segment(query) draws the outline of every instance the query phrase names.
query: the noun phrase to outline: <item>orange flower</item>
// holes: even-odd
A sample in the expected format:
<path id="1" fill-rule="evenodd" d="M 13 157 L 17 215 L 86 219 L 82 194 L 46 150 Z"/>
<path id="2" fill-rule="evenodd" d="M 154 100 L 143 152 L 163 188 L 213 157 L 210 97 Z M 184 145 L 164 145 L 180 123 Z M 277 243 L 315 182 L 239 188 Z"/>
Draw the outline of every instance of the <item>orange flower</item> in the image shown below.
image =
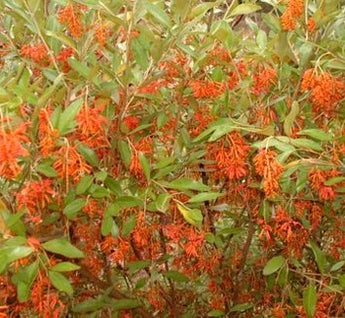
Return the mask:
<path id="1" fill-rule="evenodd" d="M 106 137 L 106 130 L 105 126 L 109 120 L 101 114 L 103 107 L 92 108 L 88 106 L 83 106 L 77 115 L 76 118 L 78 124 L 78 128 L 76 134 L 78 139 L 86 144 L 91 147 L 105 147 L 108 145 L 108 141 Z"/>
<path id="2" fill-rule="evenodd" d="M 220 171 L 222 177 L 222 175 L 230 179 L 241 179 L 249 173 L 245 159 L 249 151 L 250 147 L 246 145 L 242 136 L 237 132 L 233 132 L 227 135 L 229 141 L 229 145 L 225 147 L 224 141 L 221 145 L 215 156 L 217 162 L 217 166 Z"/>
<path id="3" fill-rule="evenodd" d="M 168 81 L 166 80 L 157 79 L 148 84 L 138 88 L 137 94 L 151 94 L 153 95 L 157 93 L 160 89 L 168 84 Z"/>
<path id="4" fill-rule="evenodd" d="M 0 176 L 8 178 L 14 178 L 22 171 L 22 167 L 19 165 L 18 161 L 20 157 L 29 155 L 29 152 L 23 147 L 22 143 L 28 143 L 29 139 L 24 135 L 28 124 L 23 124 L 13 131 L 8 132 L 4 130 L 4 126 L 0 131 Z"/>
<path id="5" fill-rule="evenodd" d="M 294 30 L 296 27 L 296 22 L 291 13 L 289 10 L 286 10 L 281 17 L 281 21 L 283 29 L 283 30 L 288 31 Z"/>
<path id="6" fill-rule="evenodd" d="M 78 14 L 75 10 L 74 6 L 71 3 L 64 8 L 59 11 L 58 16 L 59 22 L 64 25 L 66 25 L 69 31 L 73 37 L 77 38 L 81 36 L 83 32 L 83 28 L 80 19 L 80 14 Z"/>
<path id="7" fill-rule="evenodd" d="M 48 58 L 48 52 L 46 46 L 43 44 L 39 44 L 33 45 L 27 44 L 22 46 L 21 50 L 21 54 L 22 56 L 30 59 L 36 63 L 38 63 L 47 62 Z"/>
<path id="8" fill-rule="evenodd" d="M 187 233 L 187 241 L 183 246 L 185 252 L 188 257 L 197 257 L 202 253 L 201 251 L 204 241 L 204 237 L 203 233 L 198 233 L 194 228 L 190 228 L 190 229 Z"/>
<path id="9" fill-rule="evenodd" d="M 124 123 L 127 127 L 129 130 L 133 130 L 139 126 L 139 121 L 138 117 L 134 116 L 129 116 L 124 119 Z"/>
<path id="10" fill-rule="evenodd" d="M 70 70 L 70 66 L 68 62 L 68 58 L 74 55 L 75 54 L 75 50 L 72 48 L 62 48 L 56 58 L 56 60 L 63 63 L 62 71 L 65 73 L 66 73 Z"/>
<path id="11" fill-rule="evenodd" d="M 309 69 L 304 73 L 301 88 L 302 91 L 310 90 L 310 99 L 313 106 L 313 111 L 318 114 L 322 113 L 328 116 L 332 116 L 337 109 L 339 103 L 345 96 L 345 83 L 342 81 L 334 78 L 331 74 L 327 72 L 323 72 L 320 74 L 315 74 L 313 70 Z"/>
<path id="12" fill-rule="evenodd" d="M 59 135 L 58 130 L 53 128 L 49 117 L 50 110 L 49 108 L 47 109 L 41 109 L 39 115 L 39 128 L 38 132 L 39 138 L 40 151 L 43 157 L 46 157 L 51 154 L 56 146 L 56 143 L 58 139 Z"/>
<path id="13" fill-rule="evenodd" d="M 283 170 L 283 166 L 276 160 L 276 153 L 271 150 L 266 151 L 262 149 L 254 158 L 254 163 L 256 172 L 264 178 L 263 184 L 265 193 L 268 197 L 274 197 L 279 189 L 280 188 L 278 180 Z"/>
<path id="14" fill-rule="evenodd" d="M 134 175 L 139 181 L 144 182 L 145 179 L 143 170 L 141 165 L 139 161 L 139 153 L 141 152 L 144 154 L 150 155 L 151 154 L 153 149 L 152 139 L 150 136 L 141 139 L 136 143 L 134 152 L 132 155 L 129 169 L 130 173 Z"/>
<path id="15" fill-rule="evenodd" d="M 135 245 L 138 249 L 144 249 L 148 247 L 150 242 L 151 235 L 151 231 L 149 229 L 148 224 L 146 224 L 145 215 L 142 211 L 137 216 L 137 220 L 135 229 L 132 233 L 132 238 Z"/>
<path id="16" fill-rule="evenodd" d="M 189 83 L 189 84 L 193 91 L 193 96 L 196 98 L 213 98 L 217 97 L 223 93 L 225 87 L 222 83 L 214 81 L 202 80 L 194 80 Z"/>
<path id="17" fill-rule="evenodd" d="M 304 1 L 302 0 L 289 0 L 287 8 L 283 14 L 281 18 L 281 22 L 284 30 L 288 31 L 289 30 L 294 30 L 296 27 L 296 20 L 301 17 L 302 13 L 303 13 Z"/>
<path id="18" fill-rule="evenodd" d="M 316 23 L 314 18 L 312 17 L 310 17 L 307 22 L 307 29 L 309 33 L 312 33 L 314 31 L 316 27 Z"/>
<path id="19" fill-rule="evenodd" d="M 100 24 L 97 28 L 95 33 L 96 39 L 101 47 L 105 47 L 107 36 L 108 38 L 111 33 L 111 32 L 109 28 L 107 28 L 105 24 Z"/>
<path id="20" fill-rule="evenodd" d="M 266 94 L 270 90 L 271 86 L 275 84 L 276 82 L 277 72 L 274 68 L 270 67 L 270 68 L 265 69 L 262 71 L 255 74 L 254 75 L 254 86 L 252 90 L 252 93 L 258 95 L 262 93 Z"/>
<path id="21" fill-rule="evenodd" d="M 289 0 L 287 10 L 289 10 L 294 18 L 300 18 L 303 12 L 304 2 L 304 0 Z"/>
<path id="22" fill-rule="evenodd" d="M 57 154 L 59 157 L 52 166 L 58 172 L 60 177 L 66 180 L 68 180 L 71 176 L 74 182 L 78 182 L 81 176 L 85 174 L 89 174 L 91 171 L 90 165 L 86 163 L 84 159 L 77 151 L 76 146 L 70 147 L 72 146 L 63 146 L 58 150 Z"/>

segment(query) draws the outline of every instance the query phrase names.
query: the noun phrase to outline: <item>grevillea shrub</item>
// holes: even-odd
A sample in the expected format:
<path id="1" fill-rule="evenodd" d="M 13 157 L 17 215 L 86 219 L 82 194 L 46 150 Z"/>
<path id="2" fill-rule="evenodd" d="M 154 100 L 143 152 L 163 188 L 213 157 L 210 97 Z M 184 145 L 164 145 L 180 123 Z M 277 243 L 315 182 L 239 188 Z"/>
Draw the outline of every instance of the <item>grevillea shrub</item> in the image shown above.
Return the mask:
<path id="1" fill-rule="evenodd" d="M 345 53 L 345 4 L 338 0 L 234 1 L 162 0 L 0 0 L 0 68 L 0 317 L 345 317 L 345 230 L 344 207 L 345 181 Z"/>

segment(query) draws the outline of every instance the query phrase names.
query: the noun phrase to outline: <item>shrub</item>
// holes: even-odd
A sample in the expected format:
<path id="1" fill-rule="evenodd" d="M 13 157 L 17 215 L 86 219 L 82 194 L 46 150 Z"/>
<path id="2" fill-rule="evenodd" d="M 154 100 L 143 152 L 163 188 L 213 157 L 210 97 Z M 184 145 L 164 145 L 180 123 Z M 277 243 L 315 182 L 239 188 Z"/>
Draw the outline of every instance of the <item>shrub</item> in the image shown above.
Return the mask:
<path id="1" fill-rule="evenodd" d="M 0 316 L 45 317 L 206 317 L 344 317 L 345 263 L 345 227 L 344 218 L 345 168 L 344 107 L 345 92 L 343 43 L 345 38 L 344 9 L 338 0 L 311 0 L 263 1 L 270 9 L 263 11 L 256 1 L 227 1 L 75 0 L 1 0 L 0 149 L 0 283 Z"/>

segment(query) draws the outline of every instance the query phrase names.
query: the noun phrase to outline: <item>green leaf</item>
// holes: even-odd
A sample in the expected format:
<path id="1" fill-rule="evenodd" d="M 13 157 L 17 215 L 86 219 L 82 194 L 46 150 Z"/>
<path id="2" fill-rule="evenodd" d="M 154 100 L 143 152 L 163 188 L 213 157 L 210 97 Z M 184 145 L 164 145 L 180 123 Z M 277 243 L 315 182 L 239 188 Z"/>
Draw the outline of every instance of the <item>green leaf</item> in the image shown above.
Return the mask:
<path id="1" fill-rule="evenodd" d="M 62 262 L 55 265 L 50 268 L 51 271 L 59 272 L 63 272 L 74 271 L 80 269 L 80 266 L 77 265 L 70 262 Z"/>
<path id="2" fill-rule="evenodd" d="M 122 195 L 122 189 L 120 183 L 114 179 L 108 176 L 105 180 L 104 183 L 105 185 L 109 190 L 117 195 Z"/>
<path id="3" fill-rule="evenodd" d="M 27 301 L 30 297 L 30 293 L 31 287 L 37 276 L 39 267 L 37 261 L 23 268 L 19 268 L 17 274 L 15 274 L 12 278 L 12 282 L 16 284 L 17 286 L 17 297 L 19 302 L 23 302 Z"/>
<path id="4" fill-rule="evenodd" d="M 206 201 L 214 200 L 221 196 L 223 196 L 224 195 L 220 193 L 208 192 L 206 193 L 200 193 L 190 198 L 188 202 L 191 203 L 201 202 Z"/>
<path id="5" fill-rule="evenodd" d="M 333 139 L 331 134 L 329 133 L 327 133 L 319 129 L 306 129 L 298 132 L 298 135 L 306 135 L 312 138 L 322 141 L 330 141 Z"/>
<path id="6" fill-rule="evenodd" d="M 130 309 L 136 308 L 141 306 L 141 304 L 138 300 L 132 299 L 117 299 L 112 301 L 111 306 L 113 310 L 117 310 Z"/>
<path id="7" fill-rule="evenodd" d="M 181 178 L 168 183 L 162 182 L 166 187 L 171 188 L 178 190 L 192 190 L 205 191 L 209 191 L 210 189 L 209 187 L 198 181 L 193 180 L 185 178 Z"/>
<path id="8" fill-rule="evenodd" d="M 233 125 L 225 124 L 227 125 L 220 125 L 216 127 L 215 128 L 212 134 L 208 140 L 210 142 L 216 141 L 217 140 L 223 136 L 234 130 L 236 127 Z"/>
<path id="9" fill-rule="evenodd" d="M 343 274 L 338 277 L 338 279 L 340 284 L 344 289 L 345 287 L 345 274 Z"/>
<path id="10" fill-rule="evenodd" d="M 48 275 L 53 286 L 59 291 L 67 293 L 68 295 L 72 295 L 73 293 L 73 288 L 70 282 L 65 276 L 58 272 L 52 271 L 48 271 Z"/>
<path id="11" fill-rule="evenodd" d="M 42 162 L 44 163 L 39 164 L 36 169 L 37 171 L 38 172 L 42 174 L 47 177 L 56 177 L 58 176 L 58 172 L 52 167 L 50 163 L 46 162 Z"/>
<path id="12" fill-rule="evenodd" d="M 83 99 L 77 99 L 68 106 L 60 115 L 58 123 L 57 128 L 61 136 L 62 136 L 71 132 L 72 132 L 76 125 L 75 118 L 83 104 Z"/>
<path id="13" fill-rule="evenodd" d="M 176 205 L 186 221 L 191 224 L 195 226 L 200 227 L 202 223 L 203 220 L 203 216 L 200 210 L 198 209 L 191 209 L 183 205 L 179 204 Z"/>
<path id="14" fill-rule="evenodd" d="M 310 245 L 315 257 L 315 260 L 321 273 L 324 273 L 327 261 L 324 253 L 318 246 L 315 242 L 311 241 L 310 240 Z"/>
<path id="15" fill-rule="evenodd" d="M 39 107 L 40 107 L 46 104 L 49 99 L 53 94 L 59 86 L 60 83 L 63 77 L 63 74 L 60 74 L 54 81 L 53 85 L 46 89 L 42 96 L 39 98 L 36 105 Z"/>
<path id="16" fill-rule="evenodd" d="M 299 49 L 299 64 L 302 68 L 303 67 L 308 64 L 309 61 L 313 53 L 314 49 L 314 44 L 309 42 L 305 42 L 307 43 L 303 43 Z"/>
<path id="17" fill-rule="evenodd" d="M 145 2 L 145 6 L 148 12 L 159 22 L 165 26 L 169 29 L 172 27 L 169 15 L 162 10 L 159 6 L 152 3 L 147 2 L 146 4 Z"/>
<path id="18" fill-rule="evenodd" d="M 345 261 L 340 261 L 338 262 L 331 267 L 330 272 L 333 272 L 338 270 L 344 266 L 345 262 Z"/>
<path id="19" fill-rule="evenodd" d="M 213 2 L 206 2 L 196 6 L 192 8 L 190 16 L 190 18 L 194 19 L 195 18 L 204 16 L 206 13 L 208 11 L 219 4 L 219 1 L 215 1 Z"/>
<path id="20" fill-rule="evenodd" d="M 238 15 L 243 15 L 248 14 L 261 10 L 261 7 L 258 5 L 247 3 L 243 4 L 240 4 L 233 9 L 230 14 L 230 17 Z"/>
<path id="21" fill-rule="evenodd" d="M 303 305 L 306 312 L 308 318 L 313 318 L 314 314 L 316 310 L 317 294 L 316 289 L 314 285 L 310 285 L 304 290 L 303 295 Z"/>
<path id="22" fill-rule="evenodd" d="M 6 246 L 0 249 L 0 255 L 3 264 L 9 264 L 19 259 L 29 256 L 33 251 L 31 247 L 27 246 Z"/>
<path id="23" fill-rule="evenodd" d="M 233 46 L 235 37 L 234 33 L 230 26 L 226 21 L 222 20 L 218 20 L 213 23 L 211 30 L 213 36 L 214 36 L 225 45 L 225 47 L 229 49 Z"/>
<path id="24" fill-rule="evenodd" d="M 259 48 L 263 50 L 267 48 L 267 36 L 266 32 L 260 29 L 257 34 L 256 38 L 256 42 Z"/>
<path id="25" fill-rule="evenodd" d="M 148 160 L 145 155 L 141 152 L 139 152 L 139 161 L 143 169 L 145 176 L 148 182 L 150 179 L 150 165 Z"/>
<path id="26" fill-rule="evenodd" d="M 121 236 L 126 236 L 130 234 L 132 232 L 136 225 L 136 216 L 133 214 L 124 222 L 121 233 L 123 235 Z"/>
<path id="27" fill-rule="evenodd" d="M 118 203 L 114 203 L 110 204 L 107 208 L 105 212 L 105 216 L 116 216 L 118 215 L 120 211 L 120 207 Z"/>
<path id="28" fill-rule="evenodd" d="M 284 121 L 284 131 L 287 136 L 291 136 L 291 129 L 300 111 L 298 103 L 295 100 L 292 104 L 290 112 L 286 117 Z"/>
<path id="29" fill-rule="evenodd" d="M 87 79 L 89 79 L 91 72 L 89 67 L 87 67 L 87 65 L 78 61 L 74 58 L 70 58 L 72 57 L 68 58 L 69 65 L 83 77 Z"/>
<path id="30" fill-rule="evenodd" d="M 86 205 L 87 201 L 84 199 L 76 199 L 70 203 L 64 208 L 63 212 L 67 217 L 69 219 L 75 218 L 80 210 Z"/>
<path id="31" fill-rule="evenodd" d="M 131 275 L 142 269 L 146 268 L 151 265 L 152 261 L 148 260 L 139 260 L 141 261 L 137 261 L 129 262 L 128 265 L 129 274 Z"/>
<path id="32" fill-rule="evenodd" d="M 171 195 L 167 193 L 163 193 L 158 195 L 155 201 L 150 204 L 150 208 L 153 208 L 152 212 L 153 211 L 159 211 L 165 213 L 169 208 L 170 203 Z"/>
<path id="33" fill-rule="evenodd" d="M 104 236 L 110 234 L 114 237 L 117 237 L 119 232 L 118 226 L 117 225 L 114 220 L 111 216 L 104 216 L 102 221 L 101 230 L 101 234 Z"/>
<path id="34" fill-rule="evenodd" d="M 308 139 L 302 138 L 298 139 L 291 139 L 291 143 L 295 146 L 300 148 L 304 148 L 308 150 L 310 149 L 312 150 L 321 151 L 323 150 L 320 144 L 314 141 Z"/>
<path id="35" fill-rule="evenodd" d="M 94 312 L 100 309 L 102 309 L 106 308 L 107 304 L 104 300 L 104 298 L 102 297 L 100 297 L 96 299 L 89 299 L 81 303 L 75 305 L 72 309 L 73 312 L 81 313 L 90 312 Z"/>
<path id="36" fill-rule="evenodd" d="M 45 32 L 48 37 L 51 37 L 58 40 L 62 43 L 69 47 L 76 48 L 76 45 L 72 38 L 67 36 L 62 32 L 59 32 L 47 30 Z"/>
<path id="37" fill-rule="evenodd" d="M 248 303 L 240 303 L 242 304 L 238 304 L 234 306 L 230 309 L 230 312 L 243 312 L 253 307 L 255 305 Z"/>
<path id="38" fill-rule="evenodd" d="M 47 242 L 42 245 L 44 249 L 50 252 L 65 256 L 65 257 L 72 258 L 83 258 L 84 256 L 83 252 L 81 251 L 70 243 L 67 239 L 63 238 L 57 238 L 59 239 L 54 239 Z"/>
<path id="39" fill-rule="evenodd" d="M 272 258 L 271 258 L 265 266 L 263 270 L 263 275 L 268 276 L 266 275 L 270 275 L 277 271 L 283 266 L 285 262 L 285 258 L 283 256 L 279 255 Z"/>
<path id="40" fill-rule="evenodd" d="M 345 69 L 345 62 L 343 60 L 337 59 L 338 60 L 332 59 L 334 60 L 330 60 L 326 63 L 326 67 L 328 68 L 337 69 L 335 70 L 340 70 L 344 71 Z"/>
<path id="41" fill-rule="evenodd" d="M 144 204 L 142 200 L 136 197 L 132 196 L 122 196 L 117 199 L 116 202 L 121 209 L 134 207 L 141 206 Z"/>
<path id="42" fill-rule="evenodd" d="M 344 181 L 345 179 L 345 177 L 339 176 L 338 177 L 334 177 L 324 182 L 324 185 L 328 186 L 332 186 L 333 185 Z"/>
<path id="43" fill-rule="evenodd" d="M 223 317 L 225 316 L 225 312 L 221 310 L 214 309 L 208 312 L 208 317 Z"/>
<path id="44" fill-rule="evenodd" d="M 77 185 L 76 190 L 76 194 L 78 195 L 83 194 L 89 189 L 92 184 L 94 179 L 93 176 L 83 176 L 80 180 L 78 184 Z"/>
<path id="45" fill-rule="evenodd" d="M 176 271 L 170 270 L 172 271 L 167 271 L 162 274 L 167 278 L 174 280 L 174 281 L 182 283 L 190 281 L 189 280 L 189 278 L 185 275 L 177 271 Z"/>
<path id="46" fill-rule="evenodd" d="M 89 192 L 93 198 L 101 198 L 108 197 L 110 194 L 109 190 L 106 188 L 102 186 L 97 184 L 94 184 L 90 187 Z"/>
<path id="47" fill-rule="evenodd" d="M 86 145 L 82 143 L 78 143 L 77 148 L 78 152 L 83 156 L 86 161 L 94 167 L 98 167 L 99 163 L 99 160 L 94 150 Z"/>
<path id="48" fill-rule="evenodd" d="M 118 148 L 120 153 L 121 158 L 123 161 L 127 169 L 129 167 L 131 160 L 131 151 L 129 145 L 124 141 L 123 140 L 119 140 L 118 144 Z"/>

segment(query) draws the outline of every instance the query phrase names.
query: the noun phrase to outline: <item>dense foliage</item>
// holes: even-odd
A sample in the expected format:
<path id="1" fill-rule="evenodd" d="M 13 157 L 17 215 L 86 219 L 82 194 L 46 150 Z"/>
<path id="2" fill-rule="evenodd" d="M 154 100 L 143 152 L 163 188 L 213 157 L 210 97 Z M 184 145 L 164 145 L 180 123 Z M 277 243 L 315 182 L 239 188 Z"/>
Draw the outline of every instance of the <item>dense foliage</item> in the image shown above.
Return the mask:
<path id="1" fill-rule="evenodd" d="M 223 317 L 345 317 L 345 230 L 344 207 L 345 181 L 345 52 L 345 8 L 340 0 L 227 1 L 171 0 L 0 0 L 0 269 L 0 317 Z"/>

